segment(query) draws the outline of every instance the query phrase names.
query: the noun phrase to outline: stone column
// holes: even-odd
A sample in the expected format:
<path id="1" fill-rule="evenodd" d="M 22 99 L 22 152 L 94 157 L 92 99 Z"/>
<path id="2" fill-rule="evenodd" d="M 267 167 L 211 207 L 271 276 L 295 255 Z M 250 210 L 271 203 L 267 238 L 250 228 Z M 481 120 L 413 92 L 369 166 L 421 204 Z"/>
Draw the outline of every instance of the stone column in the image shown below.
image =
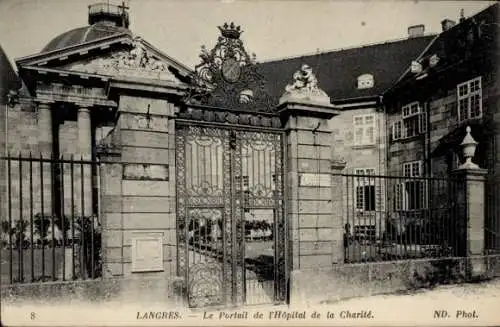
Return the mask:
<path id="1" fill-rule="evenodd" d="M 467 126 L 467 133 L 462 144 L 465 161 L 460 167 L 452 172 L 452 176 L 461 181 L 461 187 L 458 191 L 457 201 L 460 209 L 459 222 L 458 226 L 462 226 L 466 229 L 460 234 L 464 239 L 458 243 L 462 245 L 458 252 L 470 258 L 468 262 L 470 277 L 474 277 L 482 275 L 486 272 L 486 263 L 483 257 L 485 250 L 485 185 L 487 170 L 481 168 L 470 160 L 473 158 L 477 143 L 473 139 L 470 134 L 471 129 Z"/>
<path id="2" fill-rule="evenodd" d="M 76 185 L 79 194 L 84 194 L 78 197 L 78 206 L 79 210 L 78 212 L 84 216 L 92 216 L 92 185 L 91 181 L 92 177 L 92 170 L 89 161 L 92 160 L 92 154 L 91 121 L 89 108 L 81 104 L 78 109 L 77 122 L 77 131 L 78 151 L 77 160 L 83 159 L 86 162 L 81 162 L 81 167 L 78 163 L 78 173 L 81 179 L 77 179 L 78 183 Z M 83 198 L 83 213 L 82 210 L 82 196 Z"/>
<path id="3" fill-rule="evenodd" d="M 52 111 L 52 102 L 47 102 L 41 101 L 37 103 L 38 113 L 38 130 L 39 132 L 38 145 L 40 153 L 33 155 L 42 157 L 45 159 L 51 158 L 53 154 L 53 134 Z M 39 186 L 39 187 L 34 186 L 33 196 L 39 195 L 35 199 L 40 197 L 40 203 L 35 204 L 36 209 L 35 212 L 42 212 L 42 200 L 43 202 L 43 213 L 47 216 L 52 215 L 53 211 L 52 202 L 52 186 L 53 182 L 52 171 L 52 166 L 50 162 L 42 162 L 42 171 L 40 171 L 40 164 L 35 164 L 33 168 L 34 181 L 40 181 L 43 176 L 43 180 Z M 41 198 L 43 190 L 43 200 Z"/>
<path id="4" fill-rule="evenodd" d="M 38 142 L 40 150 L 44 157 L 52 154 L 53 131 L 52 120 L 51 103 L 45 102 L 38 102 L 38 120 L 39 140 Z"/>
<path id="5" fill-rule="evenodd" d="M 91 123 L 90 112 L 89 108 L 82 106 L 81 105 L 78 109 L 77 128 L 78 132 L 78 147 L 79 153 L 83 158 L 87 160 L 91 158 L 92 151 L 91 136 Z"/>

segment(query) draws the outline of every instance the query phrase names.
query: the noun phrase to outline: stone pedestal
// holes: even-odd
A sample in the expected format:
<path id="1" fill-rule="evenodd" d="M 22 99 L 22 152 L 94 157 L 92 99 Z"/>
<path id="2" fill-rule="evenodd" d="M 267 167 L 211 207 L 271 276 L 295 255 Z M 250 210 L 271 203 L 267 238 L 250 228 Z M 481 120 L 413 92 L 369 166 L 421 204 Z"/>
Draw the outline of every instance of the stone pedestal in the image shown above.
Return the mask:
<path id="1" fill-rule="evenodd" d="M 287 215 L 289 230 L 289 250 L 291 254 L 292 269 L 331 267 L 332 263 L 338 260 L 336 252 L 337 244 L 342 244 L 342 238 L 341 229 L 334 220 L 334 212 L 340 209 L 333 206 L 332 197 L 335 186 L 332 182 L 331 165 L 331 132 L 327 121 L 338 113 L 333 106 L 324 102 L 320 103 L 301 99 L 295 100 L 291 97 L 287 97 L 278 108 L 281 116 L 285 123 L 287 138 L 287 166 L 286 177 L 288 182 Z"/>

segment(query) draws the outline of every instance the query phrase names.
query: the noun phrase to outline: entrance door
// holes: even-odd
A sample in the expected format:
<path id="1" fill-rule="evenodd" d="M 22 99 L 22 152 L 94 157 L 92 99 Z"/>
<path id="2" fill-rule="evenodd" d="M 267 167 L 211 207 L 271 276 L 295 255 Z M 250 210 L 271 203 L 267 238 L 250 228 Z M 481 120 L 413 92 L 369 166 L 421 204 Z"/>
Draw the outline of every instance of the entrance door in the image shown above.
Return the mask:
<path id="1" fill-rule="evenodd" d="M 286 226 L 284 216 L 282 138 L 281 132 L 241 130 L 180 124 L 176 131 L 177 209 L 177 241 L 178 275 L 185 277 L 188 302 L 191 307 L 202 307 L 214 305 L 245 305 L 283 302 L 286 296 L 286 262 L 285 258 Z"/>

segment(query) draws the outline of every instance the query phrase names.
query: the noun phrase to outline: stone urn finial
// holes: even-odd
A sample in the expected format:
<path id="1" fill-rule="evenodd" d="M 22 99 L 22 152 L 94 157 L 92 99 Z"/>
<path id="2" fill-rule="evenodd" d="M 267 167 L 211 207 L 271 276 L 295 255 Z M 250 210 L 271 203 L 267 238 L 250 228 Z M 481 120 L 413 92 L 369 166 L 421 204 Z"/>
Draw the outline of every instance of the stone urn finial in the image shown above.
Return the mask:
<path id="1" fill-rule="evenodd" d="M 466 130 L 466 135 L 460 145 L 462 149 L 463 153 L 463 156 L 465 159 L 464 163 L 458 168 L 463 169 L 476 169 L 480 167 L 476 164 L 472 162 L 472 158 L 474 157 L 478 142 L 476 142 L 473 138 L 470 133 L 471 131 L 471 127 L 467 125 Z"/>

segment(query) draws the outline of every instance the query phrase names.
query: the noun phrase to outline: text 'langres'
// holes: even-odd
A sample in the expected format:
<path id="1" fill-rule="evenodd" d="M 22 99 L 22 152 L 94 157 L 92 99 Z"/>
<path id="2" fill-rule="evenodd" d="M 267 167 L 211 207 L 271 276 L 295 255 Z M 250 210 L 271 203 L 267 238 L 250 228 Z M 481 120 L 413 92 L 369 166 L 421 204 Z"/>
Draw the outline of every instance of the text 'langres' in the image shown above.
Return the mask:
<path id="1" fill-rule="evenodd" d="M 144 311 L 142 312 L 138 311 L 137 314 L 137 318 L 135 319 L 141 320 L 145 319 L 152 320 L 161 320 L 165 319 L 166 320 L 170 319 L 173 320 L 180 319 L 182 318 L 180 313 L 176 311 Z"/>

